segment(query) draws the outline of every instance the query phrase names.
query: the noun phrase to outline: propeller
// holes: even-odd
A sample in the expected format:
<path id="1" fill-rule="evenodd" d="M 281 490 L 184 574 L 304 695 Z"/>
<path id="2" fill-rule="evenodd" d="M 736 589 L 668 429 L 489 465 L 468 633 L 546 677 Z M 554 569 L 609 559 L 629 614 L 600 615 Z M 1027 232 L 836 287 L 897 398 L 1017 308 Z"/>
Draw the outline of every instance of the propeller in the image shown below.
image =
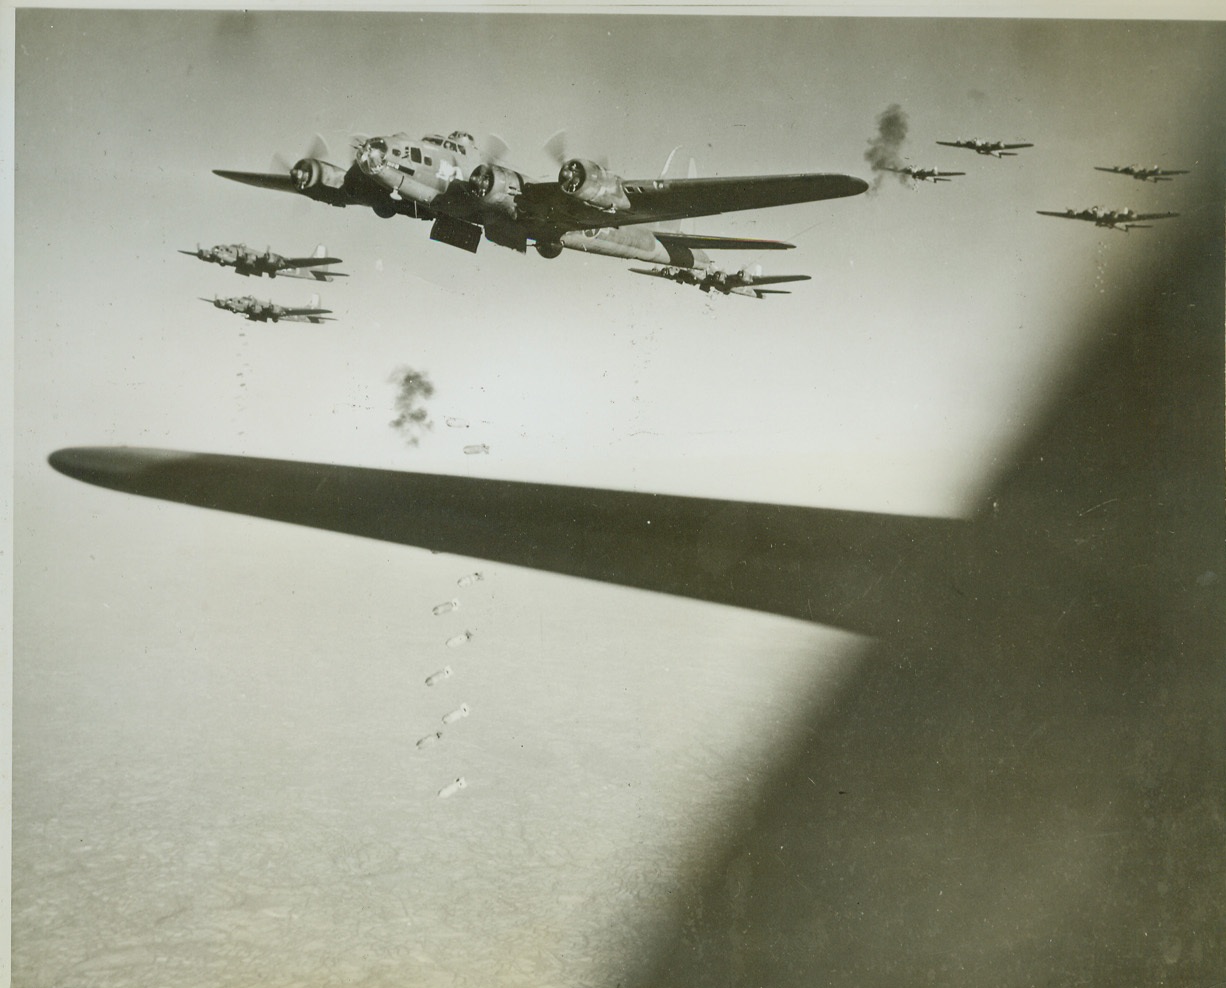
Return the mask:
<path id="1" fill-rule="evenodd" d="M 311 158 L 327 160 L 329 155 L 329 149 L 327 143 L 321 135 L 317 133 L 313 137 L 305 152 L 294 160 L 301 160 L 305 158 Z M 282 153 L 278 152 L 273 155 L 271 166 L 271 171 L 280 174 L 293 174 L 293 164 Z"/>
<path id="2" fill-rule="evenodd" d="M 498 135 L 490 132 L 479 145 L 482 158 L 485 162 L 492 164 L 500 164 L 510 153 L 509 145 Z"/>
<path id="3" fill-rule="evenodd" d="M 544 144 L 543 149 L 560 167 L 576 156 L 570 152 L 568 145 L 568 132 L 563 128 L 554 133 Z M 589 158 L 605 170 L 609 170 L 609 163 L 607 155 L 591 155 Z"/>

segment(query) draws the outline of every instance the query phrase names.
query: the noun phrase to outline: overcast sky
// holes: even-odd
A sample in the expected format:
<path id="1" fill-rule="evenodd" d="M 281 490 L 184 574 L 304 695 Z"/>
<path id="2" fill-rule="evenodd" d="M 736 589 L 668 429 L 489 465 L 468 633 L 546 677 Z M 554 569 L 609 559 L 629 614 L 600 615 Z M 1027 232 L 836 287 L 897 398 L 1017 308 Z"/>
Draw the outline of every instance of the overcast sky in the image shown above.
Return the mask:
<path id="1" fill-rule="evenodd" d="M 455 984 L 614 985 L 621 958 L 648 942 L 657 900 L 685 883 L 684 863 L 717 834 L 814 696 L 832 689 L 859 647 L 852 636 L 776 619 L 133 498 L 84 486 L 50 471 L 45 456 L 61 446 L 129 444 L 909 514 L 966 515 L 1086 338 L 1087 316 L 1164 252 L 1179 219 L 1126 235 L 1034 213 L 1091 206 L 1220 213 L 1197 179 L 1201 80 L 1221 58 L 1220 35 L 1197 24 L 724 17 L 21 10 L 16 16 L 15 290 L 16 518 L 14 951 L 28 984 Z M 628 263 L 567 252 L 553 262 L 484 244 L 475 256 L 428 240 L 428 225 L 223 182 L 210 169 L 268 170 L 275 154 L 292 161 L 320 134 L 344 166 L 353 134 L 498 133 L 513 165 L 536 177 L 555 172 L 542 143 L 564 126 L 574 152 L 605 156 L 627 178 L 656 177 L 673 146 L 705 176 L 828 171 L 874 178 L 864 155 L 880 113 L 894 103 L 907 115 L 906 161 L 968 173 L 952 183 L 911 188 L 891 177 L 862 197 L 694 220 L 694 232 L 788 239 L 796 251 L 719 259 L 813 278 L 772 299 L 718 298 L 627 273 Z M 320 288 L 335 323 L 254 325 L 195 300 L 239 293 L 299 305 L 314 289 L 305 281 L 243 279 L 175 251 L 238 241 L 294 255 L 324 243 L 352 277 Z M 395 370 L 406 365 L 430 375 L 432 427 L 413 448 L 392 428 Z M 970 136 L 1036 145 L 1000 161 L 934 144 Z M 1158 187 L 1092 169 L 1138 162 L 1194 172 Z M 414 746 L 463 702 L 472 713 L 429 752 Z M 462 774 L 469 788 L 441 801 L 435 793 Z M 440 689 L 423 677 L 448 664 L 455 673 Z M 461 611 L 435 618 L 430 607 L 455 596 Z M 487 578 L 465 590 L 455 580 L 479 568 Z M 461 649 L 442 644 L 463 629 L 475 634 Z"/>

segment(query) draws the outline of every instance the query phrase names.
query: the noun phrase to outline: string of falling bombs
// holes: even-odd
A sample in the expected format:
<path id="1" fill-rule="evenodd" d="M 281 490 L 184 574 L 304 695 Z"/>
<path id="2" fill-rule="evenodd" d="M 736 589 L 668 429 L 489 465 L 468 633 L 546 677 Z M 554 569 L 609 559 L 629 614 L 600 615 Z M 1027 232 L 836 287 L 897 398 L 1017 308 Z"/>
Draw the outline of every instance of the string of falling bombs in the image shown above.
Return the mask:
<path id="1" fill-rule="evenodd" d="M 443 725 L 447 727 L 467 717 L 470 711 L 467 703 L 462 703 L 441 717 Z M 435 687 L 453 676 L 453 667 L 449 664 L 427 676 L 424 682 L 427 687 Z M 438 798 L 449 798 L 467 786 L 466 778 L 459 776 L 438 791 Z M 453 613 L 460 609 L 459 598 L 454 598 L 432 607 L 432 614 L 437 617 Z M 445 639 L 444 646 L 455 649 L 465 645 L 473 636 L 472 631 L 466 630 Z M 417 749 L 426 749 L 438 743 L 443 738 L 443 730 L 438 730 L 422 737 L 416 743 Z M 457 579 L 457 586 L 464 590 L 483 580 L 482 572 L 475 572 Z"/>
<path id="2" fill-rule="evenodd" d="M 490 448 L 488 444 L 484 443 L 467 444 L 463 448 L 463 453 L 467 455 L 482 455 L 489 454 Z M 469 428 L 469 424 L 467 420 L 461 418 L 449 416 L 444 418 L 446 424 L 449 428 L 458 429 L 465 429 Z"/>

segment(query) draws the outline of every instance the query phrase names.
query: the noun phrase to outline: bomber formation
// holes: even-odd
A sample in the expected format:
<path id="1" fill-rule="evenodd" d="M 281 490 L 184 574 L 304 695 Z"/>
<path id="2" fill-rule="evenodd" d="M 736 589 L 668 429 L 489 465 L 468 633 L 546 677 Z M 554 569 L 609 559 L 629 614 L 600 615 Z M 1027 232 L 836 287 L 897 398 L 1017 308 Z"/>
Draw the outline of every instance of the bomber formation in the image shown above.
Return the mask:
<path id="1" fill-rule="evenodd" d="M 866 157 L 877 171 L 897 174 L 903 179 L 909 179 L 914 188 L 921 182 L 949 182 L 968 173 L 904 165 L 896 152 L 906 133 L 905 117 L 897 107 L 893 107 L 879 118 L 880 133 Z M 1178 213 L 1169 211 L 1153 212 L 1139 212 L 1130 208 L 1119 209 L 1095 206 L 1082 209 L 1069 208 L 1062 211 L 1036 210 L 1039 215 L 1092 222 L 1097 227 L 1125 232 L 1134 229 L 1149 228 L 1154 220 L 1178 217 Z M 1013 143 L 975 138 L 935 141 L 937 145 L 974 151 L 980 155 L 997 158 L 1016 157 L 1021 149 L 1035 147 L 1033 143 L 1023 142 Z M 1145 182 L 1172 181 L 1174 176 L 1188 174 L 1188 170 L 1165 170 L 1157 166 L 1128 165 L 1124 166 L 1094 166 L 1094 170 L 1127 176 Z"/>
<path id="2" fill-rule="evenodd" d="M 715 263 L 709 250 L 773 251 L 791 249 L 796 245 L 782 241 L 684 233 L 671 227 L 691 218 L 737 211 L 855 196 L 871 190 L 868 182 L 850 175 L 822 173 L 699 179 L 692 159 L 687 178 L 667 177 L 678 148 L 672 149 L 658 178 L 628 181 L 593 159 L 569 155 L 564 132 L 557 132 L 544 147 L 560 164 L 556 179 L 535 180 L 503 163 L 507 145 L 495 136 L 482 145 L 467 131 L 411 139 L 405 134 L 355 138 L 352 162 L 346 168 L 332 163 L 321 140 L 284 174 L 214 169 L 218 176 L 251 186 L 296 194 L 334 207 L 365 206 L 384 219 L 400 216 L 431 222 L 429 238 L 474 254 L 483 240 L 526 254 L 529 245 L 544 259 L 558 258 L 564 249 L 654 264 L 651 268 L 631 267 L 630 272 L 696 288 L 704 293 L 757 298 L 790 293 L 773 285 L 810 280 L 808 275 L 764 275 L 757 263 L 730 270 Z M 293 257 L 231 244 L 179 252 L 232 270 L 243 276 L 291 277 L 326 282 L 345 276 L 322 244 L 308 257 Z M 905 116 L 896 105 L 878 117 L 881 132 L 865 155 L 876 173 L 891 172 L 910 185 L 948 183 L 969 173 L 906 165 L 897 153 L 906 132 Z M 1087 221 L 1101 228 L 1127 232 L 1179 214 L 1170 211 L 1094 208 L 1035 211 L 1040 215 Z M 305 308 L 293 308 L 245 297 L 212 299 L 213 305 L 256 321 L 322 321 L 330 310 L 321 309 L 316 295 Z M 974 139 L 936 140 L 937 144 L 999 159 L 1016 156 L 1034 143 Z M 1093 166 L 1097 170 L 1156 184 L 1189 172 L 1160 166 Z"/>
<path id="3" fill-rule="evenodd" d="M 272 252 L 270 247 L 261 253 L 240 243 L 203 248 L 198 245 L 195 251 L 181 250 L 177 252 L 229 269 L 244 277 L 299 278 L 331 283 L 336 277 L 349 277 L 343 272 L 332 270 L 330 266 L 341 263 L 340 259 L 327 256 L 327 249 L 321 243 L 312 255 L 305 257 L 288 257 Z M 307 322 L 315 324 L 330 320 L 330 310 L 321 308 L 319 295 L 314 294 L 305 307 L 283 306 L 274 302 L 259 300 L 250 295 L 199 300 L 212 303 L 216 308 L 240 315 L 250 321 L 263 322 Z"/>

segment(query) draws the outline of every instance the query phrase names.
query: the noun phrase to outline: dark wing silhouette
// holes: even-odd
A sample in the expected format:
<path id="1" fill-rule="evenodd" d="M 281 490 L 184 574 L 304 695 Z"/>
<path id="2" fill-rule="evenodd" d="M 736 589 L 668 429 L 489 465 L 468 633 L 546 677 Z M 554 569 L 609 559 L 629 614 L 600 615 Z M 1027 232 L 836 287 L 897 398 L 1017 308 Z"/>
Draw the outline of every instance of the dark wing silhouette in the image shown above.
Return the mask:
<path id="1" fill-rule="evenodd" d="M 51 465 L 62 473 L 96 485 L 157 498 L 732 605 L 874 633 L 889 633 L 893 627 L 882 607 L 891 594 L 941 596 L 939 586 L 908 578 L 907 558 L 958 542 L 966 524 L 955 520 L 906 517 L 413 473 L 268 459 L 123 447 L 62 449 L 50 456 Z M 826 573 L 817 584 L 796 577 L 819 568 Z"/>

